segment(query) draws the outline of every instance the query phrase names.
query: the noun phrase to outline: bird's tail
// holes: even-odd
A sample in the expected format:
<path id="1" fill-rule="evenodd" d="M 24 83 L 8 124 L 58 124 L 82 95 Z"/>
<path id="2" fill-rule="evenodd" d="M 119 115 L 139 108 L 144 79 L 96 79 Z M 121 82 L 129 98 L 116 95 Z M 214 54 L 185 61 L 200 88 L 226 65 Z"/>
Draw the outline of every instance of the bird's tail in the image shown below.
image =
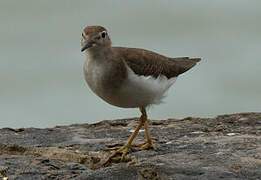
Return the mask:
<path id="1" fill-rule="evenodd" d="M 187 71 L 196 65 L 198 61 L 199 62 L 202 59 L 200 58 L 193 58 L 185 57 L 181 57 L 179 58 L 171 58 L 171 60 L 175 62 L 175 66 L 178 66 L 179 70 L 179 74 L 181 74 Z"/>

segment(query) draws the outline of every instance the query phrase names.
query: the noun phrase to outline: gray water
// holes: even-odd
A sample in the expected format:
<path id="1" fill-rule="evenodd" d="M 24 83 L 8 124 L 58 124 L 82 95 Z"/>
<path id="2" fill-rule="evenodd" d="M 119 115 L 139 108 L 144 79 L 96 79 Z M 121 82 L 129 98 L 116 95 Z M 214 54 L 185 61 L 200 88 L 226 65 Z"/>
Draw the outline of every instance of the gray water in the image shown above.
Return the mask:
<path id="1" fill-rule="evenodd" d="M 17 1 L 13 0 L 0 0 L 0 127 L 51 127 L 57 125 L 66 125 L 74 123 L 89 123 L 107 119 L 113 119 L 139 116 L 139 111 L 135 109 L 121 109 L 107 104 L 92 93 L 86 84 L 83 77 L 82 68 L 86 55 L 80 52 L 81 30 L 88 25 L 104 25 L 108 30 L 114 45 L 144 48 L 158 52 L 167 56 L 176 57 L 180 56 L 201 57 L 202 61 L 194 68 L 180 77 L 169 91 L 164 104 L 152 107 L 149 111 L 149 118 L 154 119 L 181 118 L 188 116 L 213 117 L 219 114 L 254 111 L 260 111 L 261 91 L 261 1 L 255 0 L 248 1 L 242 0 L 221 0 L 213 2 L 208 0 L 186 1 L 165 0 L 161 1 L 144 1 L 136 0 L 128 1 L 112 0 L 102 1 L 40 0 L 36 1 L 30 0 Z"/>

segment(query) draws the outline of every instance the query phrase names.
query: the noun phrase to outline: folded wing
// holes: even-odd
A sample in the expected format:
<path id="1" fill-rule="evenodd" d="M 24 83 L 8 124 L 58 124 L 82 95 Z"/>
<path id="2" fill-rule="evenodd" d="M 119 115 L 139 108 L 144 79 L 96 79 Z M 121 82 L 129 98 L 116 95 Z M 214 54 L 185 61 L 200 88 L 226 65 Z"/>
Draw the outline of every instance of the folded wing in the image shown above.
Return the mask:
<path id="1" fill-rule="evenodd" d="M 135 74 L 139 75 L 148 76 L 152 76 L 156 78 L 160 75 L 164 75 L 165 76 L 169 79 L 169 78 L 176 77 L 181 74 L 187 71 L 197 64 L 201 59 L 199 58 L 179 57 L 181 58 L 169 58 L 159 54 L 155 53 L 154 52 L 142 49 L 132 48 L 114 47 L 115 51 L 121 55 L 117 57 L 122 57 L 122 59 L 132 70 Z"/>

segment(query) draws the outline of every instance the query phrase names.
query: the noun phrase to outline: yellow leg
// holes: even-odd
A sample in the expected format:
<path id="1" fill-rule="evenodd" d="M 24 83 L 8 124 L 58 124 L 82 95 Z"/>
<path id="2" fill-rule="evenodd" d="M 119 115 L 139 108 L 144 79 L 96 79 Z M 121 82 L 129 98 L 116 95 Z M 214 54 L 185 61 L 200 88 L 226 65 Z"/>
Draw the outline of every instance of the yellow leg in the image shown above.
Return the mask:
<path id="1" fill-rule="evenodd" d="M 142 114 L 139 120 L 139 123 L 135 130 L 131 136 L 126 143 L 125 146 L 130 147 L 131 145 L 131 144 L 137 135 L 141 127 L 143 126 L 145 117 L 144 116 L 143 114 Z"/>
<path id="2" fill-rule="evenodd" d="M 122 162 L 125 158 L 125 157 L 129 150 L 133 141 L 137 135 L 141 127 L 143 126 L 147 119 L 147 117 L 146 113 L 145 108 L 141 107 L 143 108 L 140 108 L 140 110 L 142 114 L 139 120 L 139 123 L 135 130 L 131 136 L 125 144 L 125 145 L 119 148 L 106 160 L 105 164 L 109 163 L 109 161 L 118 154 L 122 154 L 121 157 Z"/>
<path id="3" fill-rule="evenodd" d="M 148 125 L 148 121 L 145 108 L 142 108 L 141 110 L 142 114 L 145 114 L 146 119 L 144 123 L 145 132 L 146 136 L 146 141 L 141 147 L 141 149 L 147 149 L 151 148 L 155 150 L 156 150 L 156 147 L 154 143 L 152 142 L 152 138 L 151 138 L 149 129 Z"/>

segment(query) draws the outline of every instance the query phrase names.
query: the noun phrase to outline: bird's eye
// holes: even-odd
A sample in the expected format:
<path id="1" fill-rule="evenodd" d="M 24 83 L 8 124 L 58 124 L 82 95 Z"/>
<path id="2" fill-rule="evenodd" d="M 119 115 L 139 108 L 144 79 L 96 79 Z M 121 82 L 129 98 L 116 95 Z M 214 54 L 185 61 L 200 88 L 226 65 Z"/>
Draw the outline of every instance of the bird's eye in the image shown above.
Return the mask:
<path id="1" fill-rule="evenodd" d="M 82 34 L 83 39 L 84 37 L 83 32 Z"/>
<path id="2" fill-rule="evenodd" d="M 104 38 L 106 37 L 106 32 L 104 30 L 101 35 L 103 39 Z"/>

